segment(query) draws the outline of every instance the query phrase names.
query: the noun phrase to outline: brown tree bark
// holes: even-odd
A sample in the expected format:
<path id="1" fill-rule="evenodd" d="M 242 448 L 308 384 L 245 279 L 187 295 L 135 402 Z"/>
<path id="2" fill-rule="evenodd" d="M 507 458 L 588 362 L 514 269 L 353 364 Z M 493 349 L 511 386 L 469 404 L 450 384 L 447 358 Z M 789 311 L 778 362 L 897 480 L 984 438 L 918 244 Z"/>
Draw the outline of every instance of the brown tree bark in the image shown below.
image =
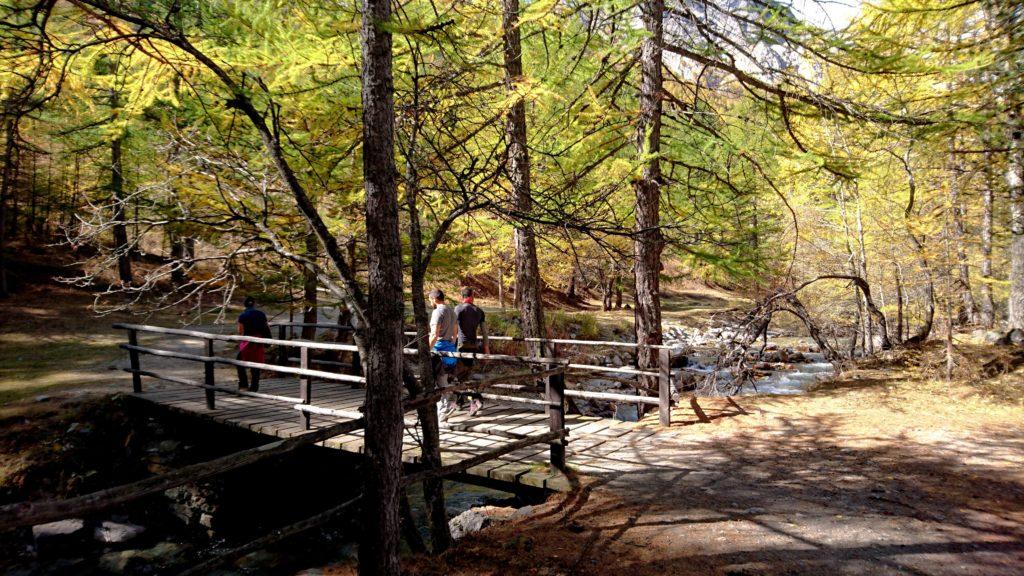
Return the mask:
<path id="1" fill-rule="evenodd" d="M 409 235 L 411 255 L 411 288 L 413 309 L 417 335 L 417 357 L 420 379 L 418 390 L 410 390 L 411 395 L 434 392 L 436 386 L 429 343 L 429 313 L 425 297 L 425 277 L 432 253 L 424 245 L 417 200 L 419 184 L 416 166 L 417 139 L 419 128 L 418 100 L 413 107 L 414 121 L 406 152 L 405 191 L 406 209 L 409 215 L 410 228 Z M 423 481 L 423 490 L 430 520 L 431 540 L 434 554 L 441 553 L 450 547 L 453 541 L 449 527 L 442 478 L 430 478 Z M 421 456 L 427 469 L 439 469 L 442 464 L 440 448 L 438 415 L 435 402 L 417 410 L 422 432 Z M 418 98 L 418 83 L 414 92 L 414 98 Z"/>
<path id="2" fill-rule="evenodd" d="M 970 276 L 965 243 L 964 209 L 961 197 L 961 191 L 963 168 L 960 163 L 960 159 L 955 154 L 955 140 L 951 140 L 950 147 L 951 178 L 950 185 L 950 204 L 952 229 L 957 265 L 956 289 L 960 294 L 960 300 L 957 306 L 955 320 L 960 325 L 978 322 L 977 307 L 971 289 Z"/>
<path id="3" fill-rule="evenodd" d="M 112 221 L 112 231 L 118 266 L 118 273 L 120 281 L 124 284 L 129 285 L 133 282 L 129 243 L 125 221 L 125 205 L 123 173 L 123 157 L 122 148 L 124 135 L 119 133 L 110 143 L 111 165 L 111 177 L 110 184 L 111 200 L 113 208 Z M 116 109 L 119 105 L 119 99 L 116 92 L 111 92 L 111 109 Z"/>
<path id="4" fill-rule="evenodd" d="M 894 274 L 896 295 L 897 313 L 897 324 L 895 332 L 895 340 L 901 343 L 903 339 L 904 313 L 904 292 L 902 278 L 902 272 L 898 263 L 894 263 Z"/>
<path id="5" fill-rule="evenodd" d="M 906 232 L 914 247 L 921 268 L 926 277 L 924 306 L 925 312 L 922 326 L 915 335 L 907 338 L 905 342 L 909 344 L 917 344 L 926 341 L 931 332 L 933 326 L 935 313 L 935 299 L 934 276 L 923 243 L 917 236 L 913 229 L 912 222 L 916 196 L 916 176 L 910 163 L 911 153 L 909 147 L 904 156 L 894 155 L 902 164 L 907 175 L 909 192 L 908 203 L 904 211 L 904 221 Z"/>
<path id="6" fill-rule="evenodd" d="M 1013 330 L 1024 330 L 1024 149 L 1022 149 L 1022 138 L 1024 138 L 1024 125 L 1021 118 L 1021 110 L 1019 106 L 1012 110 L 1009 125 L 1010 139 L 1006 179 L 1009 192 L 1010 214 L 1010 271 L 1009 278 L 1010 290 L 1008 320 L 1008 329 Z"/>
<path id="7" fill-rule="evenodd" d="M 178 232 L 170 228 L 167 233 L 170 247 L 170 255 L 172 268 L 171 273 L 171 281 L 176 286 L 182 285 L 185 281 L 186 276 L 184 271 L 185 249 L 184 241 Z"/>
<path id="8" fill-rule="evenodd" d="M 981 254 L 982 258 L 980 268 L 981 282 L 980 289 L 981 295 L 979 321 L 984 328 L 992 328 L 995 320 L 995 308 L 991 283 L 992 279 L 992 257 L 994 189 L 991 172 L 987 167 L 992 165 L 991 153 L 986 153 L 985 183 L 983 191 L 983 208 L 981 234 Z"/>
<path id="9" fill-rule="evenodd" d="M 640 4 L 641 20 L 648 35 L 641 43 L 639 59 L 641 74 L 639 97 L 640 108 L 635 133 L 637 156 L 642 163 L 641 174 L 633 183 L 636 219 L 634 240 L 635 328 L 638 347 L 638 367 L 644 369 L 653 367 L 657 359 L 649 346 L 662 343 L 660 287 L 661 254 L 664 242 L 660 227 L 660 142 L 662 103 L 662 62 L 664 1 L 660 0 L 643 0 Z"/>
<path id="10" fill-rule="evenodd" d="M 303 276 L 303 323 L 316 323 L 318 319 L 318 296 L 317 292 L 318 278 L 316 269 L 308 266 L 302 268 Z M 308 230 L 305 239 L 305 256 L 310 260 L 315 263 L 317 259 L 319 250 L 319 242 L 312 230 Z M 302 331 L 302 339 L 311 340 L 315 338 L 316 328 L 312 326 L 303 326 Z"/>
<path id="11" fill-rule="evenodd" d="M 10 116 L 9 111 L 5 116 L 3 129 L 4 137 L 4 153 L 2 171 L 0 175 L 0 298 L 9 295 L 9 287 L 7 278 L 6 261 L 7 217 L 7 200 L 13 185 L 17 126 L 16 119 Z"/>
<path id="12" fill-rule="evenodd" d="M 400 503 L 402 464 L 403 409 L 401 404 L 403 289 L 394 146 L 394 121 L 392 59 L 392 36 L 390 32 L 391 4 L 389 0 L 364 0 L 361 25 L 363 165 L 368 273 L 366 352 L 364 360 L 367 381 L 364 486 L 362 538 L 359 547 L 359 573 L 364 576 L 378 575 L 399 576 Z"/>
<path id="13" fill-rule="evenodd" d="M 531 222 L 523 220 L 515 225 L 515 300 L 520 313 L 523 336 L 529 338 L 544 338 L 544 327 L 541 282 L 538 264 L 534 226 Z M 506 130 L 506 140 L 507 146 L 506 169 L 512 188 L 511 202 L 515 211 L 521 214 L 532 212 L 532 202 L 530 176 L 530 164 L 527 145 L 527 133 L 525 101 L 518 97 L 508 111 Z M 515 85 L 523 76 L 521 37 L 519 26 L 520 0 L 502 0 L 503 32 L 503 47 L 506 89 L 510 93 L 515 92 Z M 544 347 L 541 342 L 527 344 L 532 355 L 543 355 Z"/>

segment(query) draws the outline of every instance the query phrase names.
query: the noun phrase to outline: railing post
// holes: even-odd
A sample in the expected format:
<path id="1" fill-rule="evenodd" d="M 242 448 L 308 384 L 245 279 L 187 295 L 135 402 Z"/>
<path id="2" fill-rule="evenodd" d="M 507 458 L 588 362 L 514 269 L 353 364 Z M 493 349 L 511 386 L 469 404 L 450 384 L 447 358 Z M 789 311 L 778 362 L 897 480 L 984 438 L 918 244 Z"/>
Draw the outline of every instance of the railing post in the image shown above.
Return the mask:
<path id="1" fill-rule="evenodd" d="M 140 360 L 138 350 L 129 350 L 129 356 L 130 368 L 132 371 L 132 385 L 134 393 L 141 393 L 142 389 L 141 374 L 139 373 L 140 367 Z M 128 329 L 128 342 L 130 346 L 138 346 L 138 340 L 137 331 L 133 329 Z"/>
<path id="2" fill-rule="evenodd" d="M 659 375 L 658 379 L 659 385 L 659 408 L 660 424 L 668 427 L 671 423 L 671 384 L 670 351 L 666 348 L 659 349 L 658 359 Z"/>
<path id="3" fill-rule="evenodd" d="M 564 371 L 548 376 L 546 383 L 546 397 L 548 404 L 547 408 L 549 420 L 549 430 L 554 431 L 565 429 L 565 410 L 564 406 L 565 394 L 565 388 Z M 565 468 L 565 457 L 567 440 L 563 437 L 552 440 L 550 444 L 550 461 L 553 468 L 561 469 Z M 551 364 L 549 368 L 554 368 L 558 365 Z"/>
<path id="4" fill-rule="evenodd" d="M 215 366 L 212 361 L 204 361 L 204 385 L 210 387 L 215 386 L 215 381 L 214 370 Z M 208 409 L 215 409 L 215 391 L 211 388 L 205 388 L 206 405 Z M 207 338 L 205 341 L 205 356 L 212 358 L 214 355 L 214 344 L 212 339 Z"/>
<path id="5" fill-rule="evenodd" d="M 304 375 L 300 375 L 299 381 L 300 385 L 299 394 L 302 404 L 311 404 L 312 381 L 312 377 Z M 309 348 L 305 346 L 300 348 L 300 368 L 304 369 L 309 369 Z M 300 410 L 300 424 L 305 430 L 309 430 L 311 426 L 311 413 Z"/>
<path id="6" fill-rule="evenodd" d="M 287 355 L 288 347 L 278 343 L 278 365 L 287 365 Z M 286 340 L 286 331 L 287 327 L 284 325 L 278 325 L 278 340 L 282 341 Z"/>

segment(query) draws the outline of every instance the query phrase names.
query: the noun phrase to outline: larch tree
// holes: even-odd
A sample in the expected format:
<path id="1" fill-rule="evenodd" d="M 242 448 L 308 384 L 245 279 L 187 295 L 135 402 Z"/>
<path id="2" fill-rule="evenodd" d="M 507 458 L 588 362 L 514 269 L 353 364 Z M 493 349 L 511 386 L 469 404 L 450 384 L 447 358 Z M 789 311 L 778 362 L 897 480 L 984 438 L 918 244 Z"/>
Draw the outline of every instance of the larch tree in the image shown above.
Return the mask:
<path id="1" fill-rule="evenodd" d="M 519 310 L 523 336 L 529 338 L 544 338 L 544 319 L 541 280 L 537 257 L 537 250 L 534 224 L 527 218 L 533 210 L 533 201 L 531 193 L 531 170 L 527 139 L 526 108 L 521 85 L 523 78 L 523 52 L 521 40 L 519 0 L 502 0 L 502 32 L 505 87 L 512 101 L 507 113 L 506 124 L 506 170 L 512 189 L 510 203 L 515 211 L 527 217 L 519 220 L 515 224 L 515 300 Z M 545 347 L 539 343 L 531 343 L 529 347 L 534 355 L 540 355 Z"/>
<path id="2" fill-rule="evenodd" d="M 662 344 L 660 287 L 661 261 L 663 238 L 660 226 L 661 174 L 661 144 L 663 85 L 662 79 L 663 17 L 665 8 L 663 0 L 644 0 L 639 6 L 641 20 L 647 35 L 640 45 L 639 64 L 640 69 L 639 110 L 635 128 L 635 142 L 640 173 L 634 178 L 635 208 L 634 269 L 635 303 L 634 315 L 638 352 L 638 367 L 650 368 L 656 357 L 649 346 Z"/>

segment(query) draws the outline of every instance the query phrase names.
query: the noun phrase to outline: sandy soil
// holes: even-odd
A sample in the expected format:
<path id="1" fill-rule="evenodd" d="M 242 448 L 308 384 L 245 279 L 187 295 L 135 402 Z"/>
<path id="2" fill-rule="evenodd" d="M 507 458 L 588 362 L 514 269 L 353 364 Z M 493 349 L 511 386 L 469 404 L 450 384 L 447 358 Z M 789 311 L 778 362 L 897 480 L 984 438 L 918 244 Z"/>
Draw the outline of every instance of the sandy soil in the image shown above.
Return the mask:
<path id="1" fill-rule="evenodd" d="M 415 574 L 743 574 L 977 574 L 1024 574 L 1024 411 L 1018 398 L 993 397 L 978 383 L 950 384 L 908 377 L 909 369 L 858 369 L 806 396 L 742 398 L 735 405 L 723 399 L 702 399 L 699 403 L 710 422 L 700 422 L 692 410 L 678 410 L 674 433 L 682 439 L 671 451 L 659 446 L 639 447 L 627 457 L 648 459 L 648 470 L 589 479 L 578 492 L 553 499 L 533 516 L 513 524 L 498 525 L 463 540 L 458 547 L 440 558 L 407 563 Z M 1001 384 L 1022 389 L 1024 378 L 1017 373 Z"/>

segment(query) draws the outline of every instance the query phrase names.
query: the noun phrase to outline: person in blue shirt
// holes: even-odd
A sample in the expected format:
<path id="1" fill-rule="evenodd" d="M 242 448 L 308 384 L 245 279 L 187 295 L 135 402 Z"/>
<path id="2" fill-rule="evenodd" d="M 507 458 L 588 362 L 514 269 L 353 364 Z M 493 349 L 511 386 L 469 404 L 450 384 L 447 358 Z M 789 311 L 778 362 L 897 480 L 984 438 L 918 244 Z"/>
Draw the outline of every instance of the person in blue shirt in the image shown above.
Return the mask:
<path id="1" fill-rule="evenodd" d="M 245 309 L 239 317 L 237 322 L 239 335 L 266 338 L 272 337 L 266 314 L 257 308 L 255 300 L 252 296 L 247 296 L 244 301 Z M 244 341 L 239 343 L 239 351 L 236 359 L 251 362 L 266 363 L 265 344 Z M 260 375 L 260 368 L 250 368 L 248 375 L 245 367 L 238 366 L 237 370 L 239 382 L 239 388 L 257 391 L 259 387 Z"/>

